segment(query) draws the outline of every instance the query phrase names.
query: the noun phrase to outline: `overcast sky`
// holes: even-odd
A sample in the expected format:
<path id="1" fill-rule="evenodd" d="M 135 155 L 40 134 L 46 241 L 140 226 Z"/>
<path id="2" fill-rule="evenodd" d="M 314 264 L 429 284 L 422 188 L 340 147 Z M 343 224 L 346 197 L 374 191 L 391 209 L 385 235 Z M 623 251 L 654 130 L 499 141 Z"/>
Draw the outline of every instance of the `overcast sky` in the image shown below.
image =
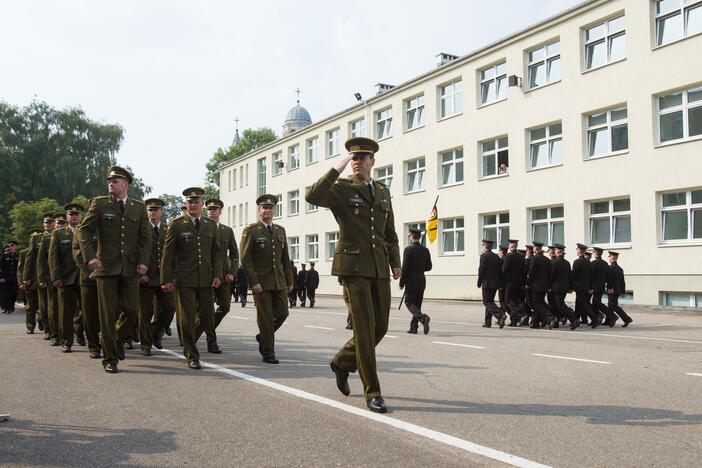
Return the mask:
<path id="1" fill-rule="evenodd" d="M 234 131 L 234 116 L 240 118 L 240 128 L 270 127 L 279 135 L 286 113 L 295 103 L 295 88 L 302 89 L 301 103 L 316 121 L 354 104 L 353 92 L 372 96 L 376 82 L 398 84 L 433 68 L 438 51 L 462 55 L 581 2 L 577 0 L 425 1 L 420 0 L 272 1 L 169 1 L 122 0 L 109 2 L 96 0 L 74 1 L 0 0 L 0 99 L 15 105 L 27 105 L 34 96 L 56 107 L 79 106 L 94 120 L 123 125 L 126 137 L 117 158 L 120 163 L 127 164 L 153 188 L 153 194 L 179 193 L 186 187 L 203 184 L 206 162 L 217 148 L 230 145 Z"/>

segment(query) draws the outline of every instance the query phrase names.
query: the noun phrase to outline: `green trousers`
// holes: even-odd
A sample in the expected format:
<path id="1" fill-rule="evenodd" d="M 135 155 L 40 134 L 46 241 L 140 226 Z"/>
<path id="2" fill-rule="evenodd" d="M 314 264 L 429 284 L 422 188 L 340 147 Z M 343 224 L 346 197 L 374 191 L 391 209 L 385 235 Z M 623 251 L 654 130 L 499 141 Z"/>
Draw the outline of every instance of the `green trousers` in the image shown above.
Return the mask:
<path id="1" fill-rule="evenodd" d="M 156 336 L 161 337 L 164 333 L 164 329 L 170 325 L 175 314 L 176 307 L 175 304 L 175 293 L 166 293 L 158 287 L 154 292 L 155 304 L 152 321 L 152 329 L 153 331 L 152 338 Z M 176 322 L 179 337 L 180 335 L 180 325 Z"/>
<path id="2" fill-rule="evenodd" d="M 51 337 L 52 333 L 51 325 L 48 314 L 48 307 L 47 288 L 37 287 L 38 307 L 39 315 L 44 327 L 44 332 Z"/>
<path id="3" fill-rule="evenodd" d="M 253 294 L 254 300 L 257 310 L 257 322 L 260 334 L 260 350 L 263 357 L 275 357 L 275 348 L 274 333 L 282 326 L 289 314 L 288 309 L 288 298 L 286 290 L 266 290 L 262 292 Z"/>
<path id="4" fill-rule="evenodd" d="M 51 339 L 60 339 L 59 303 L 58 294 L 57 289 L 52 286 L 47 286 L 46 290 L 47 300 L 47 309 L 48 319 L 51 325 Z"/>
<path id="5" fill-rule="evenodd" d="M 80 285 L 81 313 L 89 350 L 99 352 L 101 348 L 99 335 L 100 331 L 99 305 L 98 300 L 97 287 L 95 282 L 91 283 L 84 283 Z"/>
<path id="6" fill-rule="evenodd" d="M 188 362 L 199 360 L 200 356 L 196 344 L 198 337 L 196 330 L 199 328 L 206 329 L 213 320 L 214 310 L 214 304 L 212 287 L 204 287 L 200 288 L 190 287 L 176 287 L 177 303 L 177 315 L 181 330 L 181 337 L 184 347 L 184 354 Z"/>
<path id="7" fill-rule="evenodd" d="M 222 282 L 221 286 L 214 290 L 214 299 L 217 306 L 216 310 L 214 312 L 214 317 L 208 328 L 204 329 L 199 326 L 196 332 L 198 339 L 204 331 L 206 334 L 208 346 L 217 343 L 216 329 L 223 319 L 229 312 L 231 307 L 231 292 L 230 283 L 226 282 Z"/>
<path id="8" fill-rule="evenodd" d="M 58 289 L 59 315 L 59 338 L 62 346 L 73 346 L 74 332 L 74 321 L 76 316 L 80 316 L 79 300 L 80 294 L 78 285 L 68 285 Z"/>
<path id="9" fill-rule="evenodd" d="M 364 387 L 364 393 L 367 401 L 382 394 L 377 374 L 375 348 L 387 332 L 390 308 L 390 279 L 384 279 L 353 277 L 343 277 L 342 283 L 348 294 L 353 325 L 353 336 L 337 353 L 332 360 L 335 365 L 348 372 L 358 371 Z"/>
<path id="10" fill-rule="evenodd" d="M 25 292 L 27 303 L 25 310 L 25 316 L 26 327 L 28 331 L 34 331 L 36 327 L 36 315 L 38 311 L 38 294 L 36 289 L 26 289 Z"/>
<path id="11" fill-rule="evenodd" d="M 137 277 L 116 276 L 102 276 L 96 277 L 98 298 L 100 330 L 102 335 L 103 365 L 110 363 L 117 364 L 118 360 L 117 354 L 118 347 L 122 347 L 124 342 L 131 333 L 137 320 L 139 304 L 139 286 Z"/>

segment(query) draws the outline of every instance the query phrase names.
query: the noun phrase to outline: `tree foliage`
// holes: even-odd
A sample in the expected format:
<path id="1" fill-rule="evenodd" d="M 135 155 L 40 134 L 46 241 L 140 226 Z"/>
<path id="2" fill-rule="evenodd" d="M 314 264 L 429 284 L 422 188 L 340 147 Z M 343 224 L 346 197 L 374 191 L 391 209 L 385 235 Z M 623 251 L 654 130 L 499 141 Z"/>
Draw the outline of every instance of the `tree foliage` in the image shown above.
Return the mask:
<path id="1" fill-rule="evenodd" d="M 155 198 L 158 198 L 164 201 L 165 205 L 163 209 L 163 221 L 169 223 L 178 216 L 182 214 L 181 208 L 183 205 L 183 197 L 178 195 L 168 194 L 163 194 Z"/>
<path id="2" fill-rule="evenodd" d="M 18 241 L 23 248 L 27 246 L 30 229 L 42 229 L 43 221 L 43 214 L 51 212 L 61 212 L 63 208 L 55 200 L 47 198 L 43 198 L 39 200 L 27 202 L 23 201 L 16 203 L 10 211 L 9 215 L 12 225 L 12 235 L 14 239 Z"/>

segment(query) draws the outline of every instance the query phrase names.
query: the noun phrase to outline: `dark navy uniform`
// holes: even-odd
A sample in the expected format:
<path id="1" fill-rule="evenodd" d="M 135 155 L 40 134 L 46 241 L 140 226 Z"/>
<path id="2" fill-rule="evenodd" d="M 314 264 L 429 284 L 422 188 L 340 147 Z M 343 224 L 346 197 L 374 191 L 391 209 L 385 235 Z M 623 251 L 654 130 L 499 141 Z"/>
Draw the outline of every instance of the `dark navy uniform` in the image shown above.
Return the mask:
<path id="1" fill-rule="evenodd" d="M 575 329 L 579 324 L 574 312 L 565 302 L 565 298 L 568 292 L 572 291 L 572 274 L 570 262 L 562 255 L 556 257 L 555 261 L 552 265 L 552 277 L 553 281 L 552 290 L 554 295 L 557 311 L 557 316 L 568 319 L 571 324 L 571 329 Z"/>
<path id="2" fill-rule="evenodd" d="M 494 299 L 497 291 L 501 286 L 501 271 L 500 258 L 490 250 L 481 253 L 478 274 L 477 287 L 482 289 L 482 298 L 485 308 L 484 327 L 491 327 L 491 317 L 495 317 L 500 324 L 500 328 L 504 327 L 504 314 L 496 304 Z M 492 241 L 483 240 L 490 248 L 492 245 Z"/>
<path id="3" fill-rule="evenodd" d="M 597 258 L 591 262 L 592 284 L 593 295 L 592 296 L 592 307 L 595 313 L 599 313 L 604 314 L 605 318 L 604 325 L 613 326 L 617 320 L 617 316 L 606 305 L 602 303 L 602 298 L 606 291 L 606 285 L 607 275 L 609 268 L 608 264 L 600 258 Z M 598 248 L 595 248 L 601 255 L 602 250 Z"/>
<path id="4" fill-rule="evenodd" d="M 573 289 L 576 293 L 575 310 L 576 315 L 584 324 L 589 316 L 591 321 L 590 325 L 594 328 L 601 324 L 599 313 L 595 314 L 590 304 L 590 296 L 592 292 L 591 281 L 591 266 L 590 261 L 586 259 L 584 254 L 574 261 L 572 274 L 573 284 Z M 578 243 L 578 247 L 581 251 L 585 251 L 587 247 Z"/>
<path id="5" fill-rule="evenodd" d="M 618 305 L 618 299 L 620 295 L 624 293 L 626 289 L 623 269 L 618 264 L 616 260 L 618 253 L 614 252 L 610 252 L 610 257 L 614 257 L 614 259 L 610 264 L 607 276 L 608 307 L 614 312 L 624 321 L 623 328 L 634 320 Z"/>
<path id="6" fill-rule="evenodd" d="M 17 269 L 19 261 L 19 251 L 12 252 L 8 249 L 0 259 L 0 277 L 3 281 L 0 285 L 2 289 L 2 302 L 0 305 L 4 313 L 12 313 L 15 309 L 15 302 L 17 298 L 18 287 L 17 280 Z"/>
<path id="7" fill-rule="evenodd" d="M 539 328 L 541 324 L 549 321 L 550 311 L 545 301 L 545 295 L 552 285 L 551 270 L 551 263 L 549 259 L 544 256 L 542 250 L 534 254 L 529 264 L 528 282 L 531 292 L 532 305 L 534 312 L 534 316 L 532 320 L 532 328 Z M 538 247 L 538 243 L 534 242 L 534 245 Z"/>
<path id="8" fill-rule="evenodd" d="M 522 313 L 520 306 L 521 298 L 523 294 L 524 282 L 524 271 L 525 257 L 515 250 L 510 252 L 503 258 L 502 269 L 502 275 L 505 299 L 505 305 L 510 317 L 510 326 L 515 326 L 519 320 Z"/>
<path id="9" fill-rule="evenodd" d="M 426 287 L 426 279 L 424 273 L 432 269 L 431 256 L 429 250 L 424 246 L 419 243 L 413 243 L 405 248 L 403 255 L 402 270 L 402 274 L 399 284 L 401 288 L 405 288 L 405 304 L 412 315 L 410 326 L 408 333 L 417 333 L 419 323 L 423 323 L 425 335 L 429 331 L 428 324 L 430 319 L 428 315 L 422 313 L 421 309 L 422 305 L 424 292 Z"/>
<path id="10" fill-rule="evenodd" d="M 305 278 L 305 283 L 304 287 L 306 291 L 306 295 L 310 302 L 310 307 L 313 308 L 315 303 L 316 290 L 319 286 L 319 276 L 318 272 L 314 268 L 314 263 L 311 263 L 310 271 L 309 269 Z"/>

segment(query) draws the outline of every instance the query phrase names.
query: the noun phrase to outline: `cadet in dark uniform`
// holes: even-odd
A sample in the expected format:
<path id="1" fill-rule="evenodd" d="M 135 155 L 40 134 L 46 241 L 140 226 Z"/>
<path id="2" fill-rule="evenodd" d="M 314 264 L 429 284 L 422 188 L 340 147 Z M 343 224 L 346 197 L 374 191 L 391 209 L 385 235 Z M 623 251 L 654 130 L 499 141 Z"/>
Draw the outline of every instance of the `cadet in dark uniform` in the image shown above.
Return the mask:
<path id="1" fill-rule="evenodd" d="M 500 328 L 504 327 L 506 319 L 505 313 L 501 311 L 495 303 L 495 295 L 497 291 L 501 286 L 501 269 L 500 258 L 492 251 L 493 241 L 485 239 L 483 241 L 483 253 L 481 253 L 478 274 L 477 287 L 482 289 L 482 300 L 485 307 L 484 323 L 482 326 L 490 329 L 493 316 L 497 320 Z"/>
<path id="2" fill-rule="evenodd" d="M 607 275 L 607 281 L 608 305 L 609 309 L 616 313 L 624 322 L 622 327 L 626 327 L 634 320 L 618 305 L 618 299 L 620 295 L 625 293 L 626 289 L 623 269 L 618 264 L 618 260 L 619 252 L 609 251 L 610 266 Z"/>
<path id="3" fill-rule="evenodd" d="M 530 288 L 533 305 L 534 315 L 532 321 L 531 328 L 540 328 L 542 324 L 547 323 L 550 329 L 550 311 L 544 300 L 545 295 L 552 285 L 551 268 L 551 261 L 543 255 L 543 243 L 535 241 L 533 242 L 534 254 L 529 264 L 529 269 L 527 281 Z"/>
<path id="4" fill-rule="evenodd" d="M 555 244 L 555 249 L 556 259 L 552 264 L 552 282 L 553 280 L 552 290 L 556 306 L 556 316 L 564 318 L 570 321 L 571 325 L 570 329 L 573 330 L 579 326 L 580 322 L 576 317 L 573 311 L 565 302 L 566 294 L 572 291 L 572 274 L 570 262 L 565 259 L 565 246 L 561 244 Z M 552 326 L 557 325 L 557 320 L 553 320 Z"/>
<path id="5" fill-rule="evenodd" d="M 214 300 L 213 289 L 221 287 L 222 267 L 219 243 L 217 241 L 217 227 L 214 221 L 201 215 L 203 204 L 202 196 L 205 192 L 202 188 L 193 187 L 185 190 L 187 212 L 174 220 L 168 225 L 161 262 L 161 286 L 164 292 L 171 293 L 175 287 L 177 315 L 181 331 L 185 357 L 191 369 L 201 369 L 198 350 L 196 344 L 198 337 L 196 328 L 207 329 L 214 318 Z"/>
<path id="6" fill-rule="evenodd" d="M 240 266 L 236 273 L 237 293 L 239 297 L 239 302 L 241 303 L 241 307 L 245 307 L 247 302 L 248 288 L 248 284 L 245 271 L 243 267 L 244 266 Z"/>
<path id="7" fill-rule="evenodd" d="M 97 284 L 92 271 L 84 261 L 81 250 L 77 233 L 74 233 L 72 240 L 72 254 L 79 271 L 80 306 L 89 352 L 90 359 L 99 359 L 101 347 L 100 342 L 100 328 L 99 309 L 97 291 Z M 91 240 L 94 250 L 97 250 L 97 237 L 95 234 Z"/>
<path id="8" fill-rule="evenodd" d="M 523 255 L 517 251 L 518 240 L 509 239 L 509 253 L 503 258 L 502 269 L 502 275 L 504 291 L 505 307 L 510 316 L 510 321 L 509 326 L 513 327 L 518 325 L 522 315 L 521 305 L 524 285 L 524 263 L 525 259 Z"/>
<path id="9" fill-rule="evenodd" d="M 57 290 L 53 285 L 50 276 L 50 272 L 48 260 L 51 235 L 56 228 L 58 219 L 63 215 L 59 216 L 55 213 L 49 214 L 54 221 L 49 225 L 49 229 L 42 233 L 37 254 L 37 267 L 36 271 L 39 290 L 44 292 L 40 299 L 40 303 L 43 296 L 47 319 L 50 326 L 50 330 L 51 346 L 60 346 L 59 315 Z"/>
<path id="10" fill-rule="evenodd" d="M 297 296 L 300 301 L 301 307 L 305 307 L 306 297 L 306 282 L 307 272 L 305 262 L 300 264 L 301 269 L 297 271 L 293 268 L 293 275 L 295 279 L 295 289 L 297 292 Z M 296 305 L 295 295 L 293 295 L 291 299 L 291 305 L 294 306 Z"/>
<path id="11" fill-rule="evenodd" d="M 349 140 L 344 144 L 349 153 L 315 183 L 307 194 L 306 199 L 310 203 L 330 209 L 339 225 L 340 237 L 335 250 L 331 274 L 341 278 L 342 284 L 348 291 L 353 323 L 353 337 L 336 354 L 330 364 L 335 374 L 339 390 L 345 395 L 349 395 L 348 374 L 358 370 L 363 384 L 368 407 L 371 411 L 383 413 L 387 411 L 382 395 L 376 369 L 375 348 L 387 332 L 390 308 L 390 284 L 389 265 L 394 279 L 401 278 L 399 247 L 390 193 L 386 185 L 372 179 L 371 172 L 379 146 L 373 139 L 358 137 Z M 340 174 L 351 160 L 354 175 L 345 179 L 339 179 Z"/>
<path id="12" fill-rule="evenodd" d="M 504 316 L 506 313 L 506 305 L 504 283 L 502 275 L 502 270 L 504 259 L 508 252 L 508 246 L 500 245 L 497 254 L 499 259 L 500 277 L 500 288 L 498 288 L 497 294 L 499 302 L 499 309 Z"/>
<path id="13" fill-rule="evenodd" d="M 307 275 L 305 279 L 305 283 L 306 295 L 310 302 L 310 308 L 313 308 L 315 304 L 316 290 L 319 286 L 319 276 L 318 272 L 314 269 L 315 265 L 315 262 L 310 262 L 310 270 L 308 270 Z M 304 302 L 303 305 L 304 308 Z"/>
<path id="14" fill-rule="evenodd" d="M 402 270 L 402 275 L 400 279 L 399 286 L 405 289 L 405 304 L 412 316 L 409 329 L 407 333 L 413 334 L 417 334 L 418 328 L 418 323 L 422 324 L 424 334 L 428 334 L 430 330 L 430 317 L 422 312 L 422 307 L 423 297 L 426 286 L 425 272 L 432 270 L 432 265 L 430 252 L 425 246 L 421 245 L 421 231 L 414 229 L 410 229 L 409 233 L 410 245 L 406 247 L 403 253 Z"/>
<path id="15" fill-rule="evenodd" d="M 80 204 L 68 204 L 63 208 L 66 210 L 67 226 L 54 230 L 51 237 L 49 252 L 50 279 L 58 294 L 59 337 L 63 353 L 69 353 L 73 344 L 74 334 L 78 337 L 79 345 L 86 345 L 83 333 L 83 319 L 80 308 L 79 271 L 73 256 L 72 247 L 75 232 L 81 220 L 81 216 L 84 209 Z"/>
<path id="16" fill-rule="evenodd" d="M 599 313 L 605 316 L 605 320 L 602 324 L 613 327 L 617 320 L 617 315 L 609 309 L 606 305 L 602 303 L 602 298 L 606 291 L 606 284 L 609 267 L 606 261 L 602 260 L 603 249 L 599 247 L 593 247 L 593 253 L 594 259 L 591 263 L 592 279 L 592 288 L 593 292 L 592 299 L 592 307 L 596 313 Z"/>
<path id="17" fill-rule="evenodd" d="M 533 259 L 533 244 L 525 244 L 524 275 L 524 295 L 522 305 L 522 310 L 524 315 L 519 326 L 528 326 L 530 320 L 534 315 L 533 306 L 534 302 L 531 293 L 531 288 L 528 281 L 528 275 L 530 264 Z"/>
<path id="18" fill-rule="evenodd" d="M 88 211 L 77 232 L 84 261 L 92 269 L 97 281 L 100 326 L 102 337 L 103 359 L 102 363 L 105 371 L 109 373 L 116 373 L 118 359 L 124 359 L 123 344 L 133 330 L 138 319 L 139 297 L 139 284 L 138 277 L 146 274 L 151 253 L 151 233 L 144 203 L 128 197 L 128 186 L 133 180 L 132 176 L 127 170 L 114 165 L 107 173 L 109 195 L 94 198 Z M 97 251 L 94 247 L 93 239 L 97 234 Z M 118 324 L 117 322 L 120 311 L 122 315 Z"/>
<path id="19" fill-rule="evenodd" d="M 599 312 L 595 314 L 590 304 L 590 295 L 592 294 L 591 279 L 591 262 L 584 257 L 588 246 L 577 243 L 577 254 L 579 258 L 574 261 L 572 272 L 573 289 L 576 294 L 575 309 L 575 313 L 580 319 L 582 323 L 586 323 L 588 316 L 591 320 L 590 325 L 593 329 L 601 324 L 601 320 L 599 316 Z"/>
<path id="20" fill-rule="evenodd" d="M 547 292 L 546 301 L 550 311 L 553 316 L 561 318 L 562 316 L 556 301 L 555 295 L 552 288 Z M 557 249 L 555 245 L 548 245 L 548 253 L 551 264 L 553 269 L 555 263 L 558 258 L 557 252 L 556 251 Z M 555 320 L 551 322 L 552 328 L 559 328 L 559 320 Z"/>
<path id="21" fill-rule="evenodd" d="M 44 331 L 44 339 L 50 339 L 50 334 L 48 326 L 48 319 L 45 321 L 41 313 L 40 302 L 40 293 L 36 279 L 36 260 L 42 231 L 34 228 L 30 233 L 27 253 L 22 271 L 22 277 L 23 283 L 26 289 L 27 301 L 26 320 L 27 330 L 33 330 L 36 322 L 40 331 Z M 37 314 L 39 314 L 39 320 L 35 319 Z M 46 226 L 46 219 L 43 224 Z"/>
<path id="22" fill-rule="evenodd" d="M 259 197 L 256 201 L 259 211 L 259 221 L 246 227 L 242 233 L 241 246 L 241 263 L 245 270 L 257 310 L 257 321 L 260 333 L 255 337 L 259 344 L 259 350 L 265 363 L 279 364 L 275 356 L 274 335 L 288 316 L 288 308 L 287 295 L 293 290 L 293 279 L 285 229 L 281 225 L 272 224 L 273 212 L 278 197 L 266 194 Z"/>
<path id="23" fill-rule="evenodd" d="M 9 314 L 14 312 L 18 289 L 17 278 L 17 272 L 20 254 L 17 251 L 17 241 L 11 240 L 8 244 L 8 251 L 4 252 L 0 260 L 0 286 L 3 291 L 2 297 L 4 302 L 0 305 L 3 312 Z"/>
<path id="24" fill-rule="evenodd" d="M 207 346 L 208 352 L 218 354 L 222 352 L 217 343 L 216 329 L 223 319 L 229 313 L 231 306 L 231 286 L 234 281 L 236 272 L 239 266 L 239 252 L 232 228 L 219 222 L 224 203 L 217 199 L 208 199 L 205 204 L 209 218 L 216 222 L 217 230 L 217 239 L 220 249 L 223 279 L 222 284 L 214 290 L 216 307 L 214 318 L 209 327 L 205 329 L 197 328 L 197 338 L 204 331 L 207 336 Z"/>

